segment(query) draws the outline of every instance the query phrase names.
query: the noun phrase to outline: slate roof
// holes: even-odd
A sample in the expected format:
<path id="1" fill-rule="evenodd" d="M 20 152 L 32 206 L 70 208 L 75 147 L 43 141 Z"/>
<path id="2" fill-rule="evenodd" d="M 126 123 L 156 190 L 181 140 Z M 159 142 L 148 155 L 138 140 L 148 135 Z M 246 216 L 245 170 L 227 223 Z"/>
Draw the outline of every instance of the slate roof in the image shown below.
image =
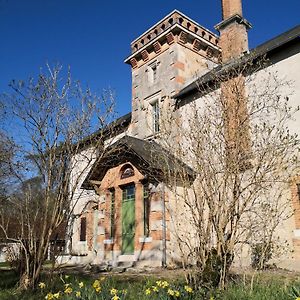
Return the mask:
<path id="1" fill-rule="evenodd" d="M 143 140 L 130 136 L 125 136 L 107 148 L 106 151 L 107 155 L 101 153 L 101 158 L 94 164 L 89 174 L 88 174 L 81 187 L 85 189 L 91 189 L 90 180 L 94 180 L 101 181 L 109 169 L 126 162 L 130 162 L 136 166 L 143 174 L 148 175 L 148 178 L 154 180 L 161 180 L 165 171 L 175 173 L 184 171 L 191 181 L 195 178 L 194 171 L 188 166 L 178 159 L 157 143 L 153 141 Z"/>
<path id="2" fill-rule="evenodd" d="M 129 112 L 110 123 L 103 128 L 102 128 L 80 141 L 80 145 L 83 147 L 89 146 L 92 142 L 94 138 L 95 139 L 100 136 L 109 138 L 125 131 L 128 127 L 131 121 L 131 112 Z"/>
<path id="3" fill-rule="evenodd" d="M 297 39 L 300 41 L 300 25 L 297 26 L 262 44 L 253 49 L 248 53 L 237 59 L 235 59 L 223 65 L 219 65 L 210 71 L 199 78 L 195 80 L 172 97 L 179 101 L 183 98 L 198 90 L 199 85 L 203 84 L 207 84 L 212 81 L 218 76 L 231 70 L 249 61 L 256 59 L 272 52 L 280 50 L 284 46 L 289 43 Z"/>

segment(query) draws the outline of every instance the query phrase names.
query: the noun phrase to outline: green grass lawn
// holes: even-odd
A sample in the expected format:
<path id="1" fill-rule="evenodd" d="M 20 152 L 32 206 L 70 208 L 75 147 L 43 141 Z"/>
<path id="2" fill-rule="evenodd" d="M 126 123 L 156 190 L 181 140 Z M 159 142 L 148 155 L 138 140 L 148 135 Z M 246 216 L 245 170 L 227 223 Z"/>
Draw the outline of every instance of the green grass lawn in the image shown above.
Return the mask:
<path id="1" fill-rule="evenodd" d="M 295 300 L 296 298 L 292 293 L 292 286 L 300 287 L 300 282 L 293 278 L 286 276 L 279 276 L 275 272 L 272 274 L 259 274 L 252 276 L 237 276 L 228 285 L 225 291 L 221 291 L 216 289 L 195 291 L 188 294 L 184 288 L 185 284 L 181 273 L 179 273 L 177 278 L 173 271 L 172 277 L 165 275 L 168 286 L 162 288 L 161 284 L 164 280 L 163 275 L 158 278 L 157 273 L 152 276 L 139 274 L 129 274 L 125 273 L 112 275 L 108 274 L 99 275 L 105 279 L 98 282 L 102 290 L 96 291 L 95 279 L 100 277 L 95 275 L 70 274 L 66 276 L 57 274 L 50 278 L 45 274 L 41 280 L 47 285 L 44 289 L 38 289 L 34 292 L 18 292 L 16 288 L 18 280 L 16 274 L 10 270 L 0 270 L 0 299 L 7 299 L 12 300 L 16 299 L 42 300 L 50 292 L 54 294 L 60 292 L 59 299 L 113 299 L 114 294 L 111 294 L 112 287 L 118 290 L 118 295 L 121 300 L 126 299 L 131 300 L 185 299 L 189 300 L 193 299 L 236 300 L 245 299 L 254 300 Z M 69 287 L 71 292 L 69 295 L 64 292 Z M 76 292 L 80 291 L 82 297 L 76 297 Z M 172 293 L 176 291 L 181 294 L 177 297 Z M 79 282 L 82 282 L 83 288 L 79 287 Z M 158 292 L 153 288 L 157 287 Z M 126 293 L 121 292 L 126 289 Z"/>

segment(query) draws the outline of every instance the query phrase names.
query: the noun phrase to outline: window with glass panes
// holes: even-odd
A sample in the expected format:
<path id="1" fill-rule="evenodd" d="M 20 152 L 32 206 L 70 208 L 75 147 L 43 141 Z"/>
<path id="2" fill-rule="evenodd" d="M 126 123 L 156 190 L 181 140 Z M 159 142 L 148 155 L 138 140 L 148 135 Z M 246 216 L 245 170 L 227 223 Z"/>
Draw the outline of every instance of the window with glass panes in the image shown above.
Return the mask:
<path id="1" fill-rule="evenodd" d="M 148 185 L 144 184 L 143 187 L 143 203 L 144 213 L 143 217 L 144 225 L 144 236 L 149 236 L 150 232 L 150 205 L 149 192 Z"/>

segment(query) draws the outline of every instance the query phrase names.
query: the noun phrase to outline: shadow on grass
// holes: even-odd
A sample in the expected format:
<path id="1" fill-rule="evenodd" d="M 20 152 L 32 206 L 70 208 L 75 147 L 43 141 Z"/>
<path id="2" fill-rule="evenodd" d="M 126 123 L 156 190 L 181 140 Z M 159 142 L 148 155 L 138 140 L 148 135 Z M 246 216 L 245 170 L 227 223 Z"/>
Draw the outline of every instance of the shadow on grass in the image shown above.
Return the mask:
<path id="1" fill-rule="evenodd" d="M 18 282 L 18 277 L 16 273 L 14 271 L 10 270 L 0 270 L 0 291 L 6 289 L 10 289 L 15 288 Z"/>

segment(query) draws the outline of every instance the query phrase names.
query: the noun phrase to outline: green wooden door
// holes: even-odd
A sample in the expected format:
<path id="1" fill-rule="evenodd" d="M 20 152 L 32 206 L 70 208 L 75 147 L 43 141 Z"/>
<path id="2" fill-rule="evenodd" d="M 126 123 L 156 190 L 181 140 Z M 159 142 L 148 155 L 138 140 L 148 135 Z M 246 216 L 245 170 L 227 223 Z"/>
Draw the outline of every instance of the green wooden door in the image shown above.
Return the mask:
<path id="1" fill-rule="evenodd" d="M 134 247 L 135 225 L 135 187 L 134 185 L 131 185 L 124 187 L 123 191 L 122 208 L 122 253 L 125 254 L 133 254 L 134 252 Z"/>

